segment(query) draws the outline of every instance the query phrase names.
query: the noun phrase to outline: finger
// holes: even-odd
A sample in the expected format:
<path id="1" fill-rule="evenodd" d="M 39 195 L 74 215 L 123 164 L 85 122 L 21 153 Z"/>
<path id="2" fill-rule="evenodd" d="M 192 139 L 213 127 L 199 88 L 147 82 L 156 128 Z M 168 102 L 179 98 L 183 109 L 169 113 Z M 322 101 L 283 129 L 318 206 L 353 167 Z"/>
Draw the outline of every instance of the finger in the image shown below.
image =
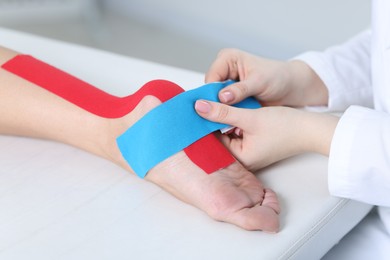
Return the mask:
<path id="1" fill-rule="evenodd" d="M 212 64 L 209 69 L 205 76 L 205 82 L 207 83 L 224 81 L 230 78 L 229 75 L 229 64 L 223 60 L 219 58 L 212 63 Z"/>
<path id="2" fill-rule="evenodd" d="M 230 135 L 226 134 L 217 134 L 217 137 L 222 144 L 226 147 L 228 148 L 229 147 L 231 138 Z"/>
<path id="3" fill-rule="evenodd" d="M 248 79 L 230 85 L 222 89 L 219 93 L 219 98 L 222 103 L 229 104 L 235 104 L 243 100 L 248 97 L 252 96 L 257 95 L 258 90 L 255 86 L 255 82 L 253 82 L 253 80 Z"/>
<path id="4" fill-rule="evenodd" d="M 221 123 L 238 127 L 244 130 L 249 126 L 249 124 L 252 112 L 250 109 L 243 109 L 234 107 L 219 103 L 201 100 L 197 100 L 195 104 L 195 109 L 200 116 L 208 120 L 215 122 Z"/>
<path id="5" fill-rule="evenodd" d="M 233 133 L 234 133 L 236 128 L 234 127 L 229 127 L 229 130 L 225 132 L 223 132 L 221 133 L 225 135 L 229 135 Z"/>
<path id="6" fill-rule="evenodd" d="M 205 81 L 206 83 L 218 81 L 224 81 L 228 79 L 238 80 L 239 75 L 238 71 L 237 60 L 237 50 L 233 49 L 224 49 L 219 52 L 215 61 L 213 62 L 205 76 Z"/>
<path id="7" fill-rule="evenodd" d="M 234 128 L 234 134 L 238 137 L 242 137 L 243 135 L 243 130 L 239 128 Z"/>
<path id="8" fill-rule="evenodd" d="M 243 160 L 243 155 L 242 151 L 243 147 L 243 142 L 242 138 L 233 138 L 229 136 L 225 135 L 221 135 L 219 138 L 219 139 L 222 143 L 230 152 L 241 164 L 245 166 L 245 164 Z"/>

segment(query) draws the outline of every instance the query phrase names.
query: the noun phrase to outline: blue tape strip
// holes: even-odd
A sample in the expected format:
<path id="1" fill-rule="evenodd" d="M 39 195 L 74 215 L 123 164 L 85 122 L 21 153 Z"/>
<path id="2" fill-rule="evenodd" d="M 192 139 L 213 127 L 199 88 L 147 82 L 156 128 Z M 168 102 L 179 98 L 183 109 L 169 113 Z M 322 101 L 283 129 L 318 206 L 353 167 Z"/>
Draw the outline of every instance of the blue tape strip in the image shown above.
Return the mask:
<path id="1" fill-rule="evenodd" d="M 210 133 L 225 127 L 228 125 L 208 121 L 199 116 L 194 109 L 195 100 L 201 99 L 219 102 L 218 93 L 224 87 L 234 82 L 233 80 L 224 82 L 210 83 L 195 89 L 184 92 L 176 96 L 150 111 L 132 126 L 127 131 L 117 138 L 117 144 L 124 158 L 139 177 L 144 178 L 148 171 L 159 163 L 182 150 L 196 141 Z M 259 108 L 260 104 L 253 98 L 248 98 L 234 106 L 242 108 Z"/>

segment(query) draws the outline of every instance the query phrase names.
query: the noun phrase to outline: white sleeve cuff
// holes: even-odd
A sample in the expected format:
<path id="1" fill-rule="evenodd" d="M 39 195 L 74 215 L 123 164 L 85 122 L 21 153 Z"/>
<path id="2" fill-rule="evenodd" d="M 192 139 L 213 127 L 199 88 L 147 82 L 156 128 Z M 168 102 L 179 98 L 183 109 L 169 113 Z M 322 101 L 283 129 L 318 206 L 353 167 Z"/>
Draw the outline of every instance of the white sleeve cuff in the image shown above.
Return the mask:
<path id="1" fill-rule="evenodd" d="M 390 128 L 390 115 L 370 109 L 356 106 L 351 106 L 344 114 L 341 118 L 338 124 L 332 141 L 329 159 L 328 177 L 330 193 L 335 196 L 344 197 L 353 199 L 371 204 L 385 206 L 390 206 L 390 164 Z"/>

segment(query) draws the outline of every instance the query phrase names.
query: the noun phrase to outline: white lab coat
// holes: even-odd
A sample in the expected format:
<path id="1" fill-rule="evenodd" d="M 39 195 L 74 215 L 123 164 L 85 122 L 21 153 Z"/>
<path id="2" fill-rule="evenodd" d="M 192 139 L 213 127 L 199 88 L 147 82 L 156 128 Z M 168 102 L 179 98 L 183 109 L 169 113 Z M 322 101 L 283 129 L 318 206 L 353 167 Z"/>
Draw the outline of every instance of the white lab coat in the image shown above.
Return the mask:
<path id="1" fill-rule="evenodd" d="M 345 111 L 338 124 L 332 141 L 329 159 L 329 190 L 332 195 L 349 198 L 379 206 L 377 211 L 389 235 L 390 229 L 390 78 L 390 0 L 373 0 L 371 29 L 360 34 L 343 45 L 330 48 L 324 52 L 309 52 L 296 57 L 310 65 L 323 81 L 329 90 L 328 109 L 332 111 Z M 390 250 L 390 241 L 388 244 Z"/>

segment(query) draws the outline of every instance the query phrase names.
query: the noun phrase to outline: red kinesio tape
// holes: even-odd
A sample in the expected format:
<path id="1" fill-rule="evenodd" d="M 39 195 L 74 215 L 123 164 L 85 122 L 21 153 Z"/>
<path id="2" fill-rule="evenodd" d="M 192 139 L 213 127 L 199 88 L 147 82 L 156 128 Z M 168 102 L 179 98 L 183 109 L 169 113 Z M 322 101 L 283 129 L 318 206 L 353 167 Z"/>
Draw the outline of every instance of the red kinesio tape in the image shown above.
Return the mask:
<path id="1" fill-rule="evenodd" d="M 53 93 L 87 111 L 101 117 L 110 118 L 119 118 L 131 112 L 146 95 L 151 95 L 156 97 L 162 102 L 164 102 L 180 93 L 184 91 L 181 87 L 169 81 L 163 80 L 154 80 L 147 83 L 133 94 L 125 97 L 119 97 L 111 95 L 67 73 L 28 55 L 18 55 L 1 66 L 2 68 L 28 81 Z M 183 150 L 193 163 L 209 174 L 218 170 L 226 167 L 235 161 L 234 157 L 230 153 L 218 140 L 212 133 L 195 142 Z"/>

